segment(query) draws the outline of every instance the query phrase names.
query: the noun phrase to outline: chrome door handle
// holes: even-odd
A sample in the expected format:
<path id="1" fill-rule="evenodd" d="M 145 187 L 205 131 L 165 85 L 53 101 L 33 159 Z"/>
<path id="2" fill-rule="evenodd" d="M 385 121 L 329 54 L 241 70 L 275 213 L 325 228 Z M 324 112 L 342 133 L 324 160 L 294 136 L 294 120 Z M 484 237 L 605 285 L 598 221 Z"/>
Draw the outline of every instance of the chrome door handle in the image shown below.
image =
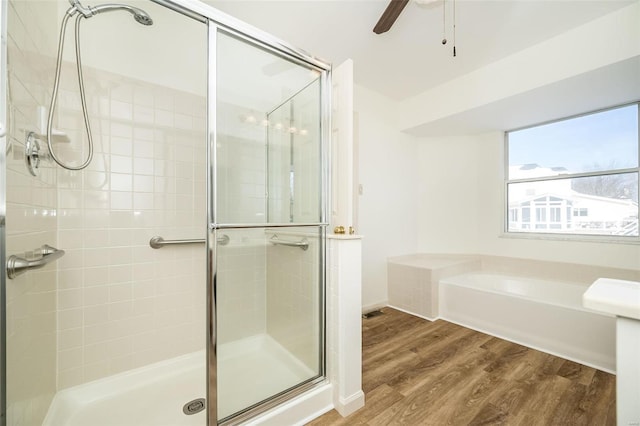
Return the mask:
<path id="1" fill-rule="evenodd" d="M 293 241 L 279 240 L 277 234 L 272 237 L 268 241 L 274 245 L 280 245 L 284 246 L 297 247 L 304 251 L 306 251 L 309 247 L 309 241 L 305 238 L 299 241 Z"/>
<path id="2" fill-rule="evenodd" d="M 150 239 L 149 244 L 151 248 L 158 249 L 168 245 L 198 244 L 207 242 L 205 239 L 188 239 L 166 240 L 160 236 L 155 236 Z M 226 245 L 229 243 L 230 239 L 228 235 L 225 234 L 217 238 L 217 243 L 221 245 Z"/>
<path id="3" fill-rule="evenodd" d="M 10 256 L 7 262 L 7 275 L 10 280 L 31 269 L 35 269 L 43 267 L 47 264 L 62 257 L 65 253 L 65 250 L 60 250 L 46 244 L 41 247 L 33 251 L 35 258 L 36 259 L 30 260 L 14 255 Z"/>

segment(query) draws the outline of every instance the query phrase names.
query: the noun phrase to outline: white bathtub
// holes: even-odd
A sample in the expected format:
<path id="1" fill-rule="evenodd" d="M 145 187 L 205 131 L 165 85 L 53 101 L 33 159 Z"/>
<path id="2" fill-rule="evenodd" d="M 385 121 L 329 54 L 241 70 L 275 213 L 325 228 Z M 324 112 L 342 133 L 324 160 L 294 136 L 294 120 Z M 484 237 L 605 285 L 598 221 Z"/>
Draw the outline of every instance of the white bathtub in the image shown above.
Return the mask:
<path id="1" fill-rule="evenodd" d="M 609 372 L 615 373 L 615 317 L 591 311 L 582 307 L 582 296 L 588 287 L 580 284 L 519 277 L 480 271 L 441 279 L 439 283 L 439 314 L 442 319 L 473 329 Z"/>

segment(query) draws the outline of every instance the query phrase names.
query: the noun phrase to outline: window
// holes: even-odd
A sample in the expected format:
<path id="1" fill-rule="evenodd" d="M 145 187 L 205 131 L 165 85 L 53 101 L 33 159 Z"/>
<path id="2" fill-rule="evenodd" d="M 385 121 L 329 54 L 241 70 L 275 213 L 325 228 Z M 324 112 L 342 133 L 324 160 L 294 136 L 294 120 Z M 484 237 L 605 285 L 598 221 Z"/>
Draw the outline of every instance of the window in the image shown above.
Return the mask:
<path id="1" fill-rule="evenodd" d="M 588 209 L 586 208 L 576 208 L 575 210 L 574 208 L 573 215 L 576 216 L 588 216 Z"/>
<path id="2" fill-rule="evenodd" d="M 507 165 L 506 182 L 507 203 L 506 210 L 506 233 L 568 234 L 577 235 L 604 236 L 626 240 L 640 241 L 638 224 L 639 152 L 639 103 L 633 104 L 518 130 L 506 132 Z"/>
<path id="3" fill-rule="evenodd" d="M 536 222 L 538 223 L 542 223 L 546 222 L 546 209 L 543 207 L 537 207 L 536 210 Z"/>

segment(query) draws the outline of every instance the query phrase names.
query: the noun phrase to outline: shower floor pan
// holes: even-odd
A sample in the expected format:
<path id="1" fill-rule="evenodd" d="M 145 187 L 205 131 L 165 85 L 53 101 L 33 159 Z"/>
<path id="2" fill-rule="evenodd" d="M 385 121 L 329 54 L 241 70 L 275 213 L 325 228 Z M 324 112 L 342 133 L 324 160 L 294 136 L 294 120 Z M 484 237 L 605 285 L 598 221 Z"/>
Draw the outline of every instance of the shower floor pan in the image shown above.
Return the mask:
<path id="1" fill-rule="evenodd" d="M 206 410 L 190 415 L 183 414 L 183 405 L 195 399 L 206 397 L 205 351 L 198 351 L 193 353 L 154 364 L 60 391 L 56 394 L 42 426 L 204 426 L 206 422 Z M 259 335 L 222 345 L 218 347 L 219 367 L 218 377 L 219 383 L 219 416 L 223 418 L 312 376 L 313 372 L 267 335 Z"/>

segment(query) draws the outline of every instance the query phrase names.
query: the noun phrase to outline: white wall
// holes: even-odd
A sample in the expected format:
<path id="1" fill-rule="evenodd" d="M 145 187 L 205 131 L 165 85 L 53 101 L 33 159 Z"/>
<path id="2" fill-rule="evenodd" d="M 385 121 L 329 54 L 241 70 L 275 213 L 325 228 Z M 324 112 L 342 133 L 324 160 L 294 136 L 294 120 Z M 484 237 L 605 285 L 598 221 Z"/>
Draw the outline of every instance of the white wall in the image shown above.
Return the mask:
<path id="1" fill-rule="evenodd" d="M 478 251 L 479 222 L 477 213 L 479 205 L 479 197 L 486 194 L 480 194 L 476 179 L 477 173 L 485 167 L 478 162 L 477 153 L 479 149 L 476 138 L 467 136 L 438 139 L 421 139 L 416 142 L 418 146 L 419 178 L 420 185 L 416 187 L 417 195 L 415 203 L 419 213 L 418 227 L 419 251 L 424 252 L 457 253 L 474 253 Z"/>
<path id="2" fill-rule="evenodd" d="M 355 85 L 354 107 L 359 121 L 359 182 L 363 187 L 363 194 L 359 197 L 357 234 L 363 234 L 363 273 L 362 278 L 363 296 L 363 307 L 385 304 L 387 300 L 386 273 L 386 257 L 415 252 L 417 247 L 418 206 L 416 192 L 421 185 L 417 172 L 418 164 L 417 160 L 418 146 L 414 143 L 415 138 L 400 132 L 396 124 L 390 119 L 394 109 L 394 101 L 360 86 Z"/>

